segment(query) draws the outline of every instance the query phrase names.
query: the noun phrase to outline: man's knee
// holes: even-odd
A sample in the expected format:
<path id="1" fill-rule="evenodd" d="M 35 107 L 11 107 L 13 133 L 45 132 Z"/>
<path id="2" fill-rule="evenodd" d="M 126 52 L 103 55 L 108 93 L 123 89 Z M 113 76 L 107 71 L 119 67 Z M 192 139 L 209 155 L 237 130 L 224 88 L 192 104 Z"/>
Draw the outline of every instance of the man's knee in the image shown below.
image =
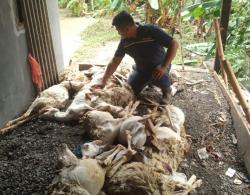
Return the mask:
<path id="1" fill-rule="evenodd" d="M 135 96 L 140 95 L 138 94 L 142 91 L 143 87 L 140 83 L 141 82 L 135 82 L 137 81 L 130 78 L 129 80 L 128 78 L 128 83 L 131 87 L 134 93 L 134 95 L 137 95 Z"/>
<path id="2" fill-rule="evenodd" d="M 155 85 L 162 89 L 166 89 L 170 87 L 172 83 L 169 77 L 169 75 L 163 75 L 163 77 L 162 78 L 158 80 L 154 80 L 153 83 Z"/>
<path id="3" fill-rule="evenodd" d="M 133 71 L 130 75 L 129 74 L 128 83 L 131 87 L 135 95 L 139 95 L 139 94 L 147 84 L 149 79 L 147 79 L 147 75 L 143 75 L 137 72 L 138 71 Z"/>

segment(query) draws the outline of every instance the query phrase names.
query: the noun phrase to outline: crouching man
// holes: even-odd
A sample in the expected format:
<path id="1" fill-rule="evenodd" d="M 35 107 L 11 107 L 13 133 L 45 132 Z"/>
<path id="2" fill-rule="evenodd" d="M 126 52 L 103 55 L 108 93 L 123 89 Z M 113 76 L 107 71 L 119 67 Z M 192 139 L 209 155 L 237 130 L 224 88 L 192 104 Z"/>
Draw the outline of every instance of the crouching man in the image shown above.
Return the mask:
<path id="1" fill-rule="evenodd" d="M 178 42 L 168 35 L 168 34 L 158 27 L 153 25 L 145 24 L 147 25 L 142 25 L 138 23 L 135 23 L 132 17 L 129 13 L 123 11 L 116 15 L 113 19 L 112 25 L 113 25 L 121 36 L 120 42 L 114 56 L 110 62 L 107 66 L 102 82 L 97 86 L 102 88 L 105 86 L 107 81 L 115 71 L 125 55 L 126 54 L 130 55 L 134 60 L 136 64 L 133 66 L 133 70 L 128 79 L 128 83 L 129 83 L 137 97 L 146 85 L 151 84 L 155 85 L 161 89 L 163 94 L 162 102 L 167 104 L 170 97 L 171 87 L 170 89 L 171 82 L 169 78 L 169 73 L 171 66 L 171 62 L 174 58 L 176 54 L 178 46 Z M 165 52 L 164 47 L 167 48 L 167 52 Z"/>

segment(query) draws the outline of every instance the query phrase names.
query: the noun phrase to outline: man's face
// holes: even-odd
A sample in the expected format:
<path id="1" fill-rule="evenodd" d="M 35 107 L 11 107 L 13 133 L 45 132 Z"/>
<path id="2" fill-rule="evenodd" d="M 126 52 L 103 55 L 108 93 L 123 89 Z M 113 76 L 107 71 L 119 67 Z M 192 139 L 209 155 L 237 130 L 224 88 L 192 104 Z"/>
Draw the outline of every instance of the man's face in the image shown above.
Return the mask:
<path id="1" fill-rule="evenodd" d="M 116 27 L 116 31 L 117 30 L 119 35 L 123 38 L 129 38 L 133 37 L 133 35 L 132 26 L 125 26 L 121 27 Z"/>

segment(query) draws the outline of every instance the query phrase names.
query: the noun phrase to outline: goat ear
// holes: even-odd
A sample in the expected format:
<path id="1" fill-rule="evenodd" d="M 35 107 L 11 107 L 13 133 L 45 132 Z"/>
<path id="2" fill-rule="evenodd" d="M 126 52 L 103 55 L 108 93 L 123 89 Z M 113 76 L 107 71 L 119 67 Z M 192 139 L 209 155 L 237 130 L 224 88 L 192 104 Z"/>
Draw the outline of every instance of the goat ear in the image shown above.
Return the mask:
<path id="1" fill-rule="evenodd" d="M 77 164 L 78 159 L 77 158 L 70 150 L 66 144 L 62 144 L 59 151 L 59 162 L 64 166 L 68 166 Z"/>

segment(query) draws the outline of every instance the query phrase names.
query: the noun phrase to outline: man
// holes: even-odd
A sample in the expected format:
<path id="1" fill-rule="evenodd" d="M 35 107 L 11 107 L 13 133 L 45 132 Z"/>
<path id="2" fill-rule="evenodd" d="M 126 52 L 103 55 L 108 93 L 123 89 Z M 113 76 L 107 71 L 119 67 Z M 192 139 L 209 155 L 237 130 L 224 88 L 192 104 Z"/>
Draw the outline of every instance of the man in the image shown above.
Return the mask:
<path id="1" fill-rule="evenodd" d="M 134 58 L 136 64 L 133 67 L 133 71 L 128 78 L 128 82 L 133 90 L 135 95 L 138 96 L 142 90 L 146 85 L 151 84 L 155 85 L 161 88 L 163 95 L 163 103 L 167 103 L 170 96 L 171 88 L 170 89 L 171 82 L 168 75 L 169 71 L 171 67 L 171 62 L 175 56 L 177 51 L 178 45 L 177 41 L 175 40 L 162 30 L 158 27 L 153 25 L 142 25 L 135 23 L 132 17 L 129 13 L 123 11 L 116 15 L 113 19 L 112 25 L 116 27 L 116 29 L 121 36 L 121 40 L 117 49 L 114 56 L 108 65 L 105 72 L 102 82 L 98 86 L 102 88 L 105 86 L 107 81 L 115 71 L 122 60 L 125 54 L 127 54 Z M 163 47 L 168 48 L 166 53 Z"/>

